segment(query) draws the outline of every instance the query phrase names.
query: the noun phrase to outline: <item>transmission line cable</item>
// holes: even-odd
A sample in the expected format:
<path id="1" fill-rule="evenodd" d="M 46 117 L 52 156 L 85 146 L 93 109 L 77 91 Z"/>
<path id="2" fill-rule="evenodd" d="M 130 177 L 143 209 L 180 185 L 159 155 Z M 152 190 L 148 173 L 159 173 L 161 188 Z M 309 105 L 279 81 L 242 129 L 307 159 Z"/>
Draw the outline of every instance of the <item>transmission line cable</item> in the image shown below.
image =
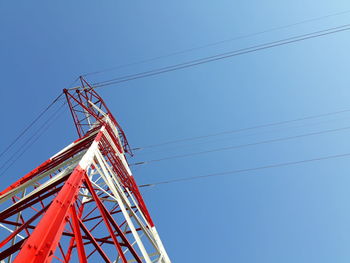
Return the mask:
<path id="1" fill-rule="evenodd" d="M 221 138 L 221 137 L 213 139 L 214 140 L 202 140 L 198 142 L 191 142 L 193 141 L 183 142 L 186 144 L 177 144 L 171 147 L 165 148 L 162 147 L 154 150 L 150 149 L 151 150 L 137 152 L 137 153 L 145 155 L 145 154 L 150 155 L 148 154 L 161 153 L 165 153 L 169 151 L 178 150 L 180 149 L 182 151 L 187 148 L 190 147 L 192 148 L 196 146 L 205 145 L 209 145 L 212 143 L 214 143 L 226 141 L 234 139 L 251 137 L 253 136 L 260 135 L 264 135 L 279 132 L 282 130 L 286 130 L 287 128 L 290 132 L 291 129 L 298 128 L 310 127 L 315 125 L 324 124 L 330 122 L 338 121 L 341 120 L 345 120 L 349 121 L 349 117 L 345 117 L 347 118 L 341 118 L 329 120 L 321 121 L 313 123 L 306 123 L 299 125 L 287 126 L 283 126 L 279 128 L 275 128 L 270 130 L 254 132 L 254 133 L 243 134 L 239 136 Z"/>
<path id="2" fill-rule="evenodd" d="M 162 146 L 167 145 L 196 140 L 219 136 L 223 135 L 243 132 L 257 129 L 270 127 L 282 125 L 301 121 L 315 119 L 345 113 L 350 112 L 350 109 L 345 109 L 343 110 L 330 112 L 321 114 L 306 116 L 304 117 L 287 120 L 269 123 L 242 128 L 230 130 L 223 131 L 223 132 L 214 133 L 198 136 L 191 137 L 168 141 L 161 143 L 148 145 L 134 148 L 131 150 L 138 151 L 136 150 L 141 150 L 149 148 L 153 148 Z"/>
<path id="3" fill-rule="evenodd" d="M 18 141 L 33 125 L 38 122 L 45 113 L 58 101 L 63 94 L 62 92 L 58 97 L 57 97 L 42 111 L 40 113 L 25 129 L 20 132 L 16 138 L 0 153 L 0 157 L 1 157 L 11 149 Z"/>
<path id="4" fill-rule="evenodd" d="M 18 135 L 8 146 L 4 148 L 4 149 L 0 154 L 0 158 L 6 153 L 29 131 L 30 127 L 31 129 L 49 110 L 49 109 L 59 101 L 63 98 L 61 98 L 63 94 L 64 93 L 60 93 L 42 112 L 40 112 L 38 116 L 26 127 Z M 73 82 L 68 85 L 68 88 L 71 88 L 74 84 L 79 78 L 76 78 Z"/>
<path id="5" fill-rule="evenodd" d="M 82 74 L 83 77 L 94 75 L 111 71 L 131 66 L 143 64 L 161 59 L 170 57 L 182 54 L 185 54 L 194 51 L 199 50 L 218 45 L 242 39 L 248 38 L 259 35 L 285 29 L 299 25 L 312 22 L 317 21 L 336 16 L 344 15 L 350 13 L 350 9 L 345 11 L 335 13 L 304 20 L 297 22 L 289 24 L 268 29 L 248 34 L 213 42 L 208 44 L 196 47 L 190 48 L 175 52 L 165 55 L 158 56 L 131 63 L 129 63 L 109 68 L 97 71 Z"/>
<path id="6" fill-rule="evenodd" d="M 96 88 L 112 85 L 137 79 L 144 78 L 165 73 L 200 65 L 241 55 L 255 52 L 280 46 L 298 42 L 333 34 L 345 31 L 350 30 L 350 24 L 344 25 L 327 29 L 313 32 L 284 39 L 245 48 L 223 53 L 211 56 L 185 62 L 156 69 L 129 75 L 123 76 L 100 82 L 95 83 L 92 85 Z"/>
<path id="7" fill-rule="evenodd" d="M 39 139 L 52 125 L 56 120 L 64 111 L 61 111 L 66 104 L 66 102 L 64 102 L 34 133 L 28 138 L 27 139 L 21 147 L 15 152 L 1 165 L 0 169 L 1 171 L 0 176 L 1 176 L 10 169 L 21 156 Z"/>
<path id="8" fill-rule="evenodd" d="M 350 126 L 346 126 L 348 127 L 344 127 L 335 129 L 331 129 L 315 132 L 302 134 L 300 135 L 285 137 L 280 138 L 261 141 L 252 143 L 236 145 L 232 146 L 219 148 L 203 151 L 196 152 L 185 154 L 175 155 L 162 158 L 149 160 L 140 162 L 138 162 L 131 164 L 131 166 L 140 165 L 156 162 L 159 162 L 174 159 L 189 157 L 216 152 L 231 150 L 258 145 L 271 143 L 285 141 L 295 139 L 318 135 L 329 133 L 342 131 L 350 129 Z"/>
<path id="9" fill-rule="evenodd" d="M 344 154 L 332 155 L 314 158 L 312 159 L 307 159 L 296 161 L 281 163 L 273 164 L 262 166 L 251 168 L 241 169 L 223 172 L 209 174 L 205 175 L 188 177 L 181 178 L 162 181 L 151 183 L 139 185 L 140 188 L 145 187 L 155 186 L 158 185 L 175 183 L 179 182 L 183 182 L 202 179 L 212 177 L 222 176 L 242 173 L 256 171 L 269 169 L 274 168 L 289 166 L 298 165 L 306 163 L 317 162 L 327 160 L 343 158 L 350 157 L 350 153 L 346 153 Z"/>

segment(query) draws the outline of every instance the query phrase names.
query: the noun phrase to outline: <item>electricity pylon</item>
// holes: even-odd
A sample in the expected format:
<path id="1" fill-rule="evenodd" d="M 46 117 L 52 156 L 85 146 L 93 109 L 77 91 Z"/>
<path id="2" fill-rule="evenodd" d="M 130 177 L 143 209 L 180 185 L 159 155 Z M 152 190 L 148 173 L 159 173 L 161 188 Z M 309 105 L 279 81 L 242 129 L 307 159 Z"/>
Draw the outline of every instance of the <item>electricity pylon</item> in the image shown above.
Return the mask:
<path id="1" fill-rule="evenodd" d="M 78 134 L 79 138 L 4 190 L 0 194 L 0 203 L 4 209 L 0 212 L 0 249 L 0 261 L 20 263 L 57 262 L 148 262 L 171 263 L 165 250 L 137 185 L 131 172 L 125 155 L 132 152 L 122 129 L 107 107 L 104 101 L 84 79 L 80 77 L 81 87 L 64 91 Z"/>

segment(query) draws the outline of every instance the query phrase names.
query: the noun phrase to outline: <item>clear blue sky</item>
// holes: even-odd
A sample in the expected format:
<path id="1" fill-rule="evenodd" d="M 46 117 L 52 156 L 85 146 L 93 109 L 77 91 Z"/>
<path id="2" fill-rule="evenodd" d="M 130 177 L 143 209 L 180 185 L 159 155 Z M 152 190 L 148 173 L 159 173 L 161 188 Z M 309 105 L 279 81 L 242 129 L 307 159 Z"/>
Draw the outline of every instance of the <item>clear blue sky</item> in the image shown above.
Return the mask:
<path id="1" fill-rule="evenodd" d="M 198 1 L 112 1 L 0 1 L 0 54 L 2 126 L 0 148 L 4 149 L 27 124 L 56 96 L 80 74 L 130 63 L 317 17 L 350 10 L 349 1 L 276 1 Z M 350 262 L 349 158 L 340 159 L 159 186 L 144 190 L 144 196 L 164 243 L 173 262 L 306 263 Z M 132 146 L 137 147 L 181 138 L 201 135 L 350 108 L 350 93 L 349 54 L 350 32 L 333 35 L 241 56 L 188 69 L 102 88 L 100 92 L 126 132 Z M 175 178 L 192 176 L 350 152 L 349 130 L 317 136 L 149 164 L 133 170 L 139 184 Z M 350 126 L 350 112 L 339 115 L 282 126 L 165 147 L 137 153 L 133 162 L 221 147 Z M 325 19 L 176 56 L 87 77 L 94 82 L 244 47 L 344 24 L 350 23 L 350 13 Z M 1 189 L 20 177 L 76 138 L 73 122 L 66 110 L 40 138 L 1 178 Z M 15 150 L 0 159 L 1 165 Z"/>

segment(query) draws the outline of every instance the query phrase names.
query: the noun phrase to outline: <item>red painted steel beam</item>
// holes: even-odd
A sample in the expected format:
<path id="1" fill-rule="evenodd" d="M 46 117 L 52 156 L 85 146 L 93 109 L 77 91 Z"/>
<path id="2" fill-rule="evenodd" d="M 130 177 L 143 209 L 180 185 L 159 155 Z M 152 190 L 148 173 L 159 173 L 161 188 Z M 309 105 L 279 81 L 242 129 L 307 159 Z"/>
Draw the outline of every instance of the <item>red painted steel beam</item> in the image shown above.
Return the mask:
<path id="1" fill-rule="evenodd" d="M 120 244 L 115 235 L 114 237 L 114 232 L 110 223 L 110 222 L 107 217 L 104 207 L 102 203 L 95 192 L 89 179 L 86 175 L 85 178 L 84 182 L 87 188 L 90 192 L 97 205 L 98 208 L 102 216 L 104 222 L 107 228 L 109 233 L 111 236 L 119 255 L 124 263 L 127 263 L 127 260 L 123 252 Z"/>
<path id="2" fill-rule="evenodd" d="M 0 243 L 0 248 L 7 244 L 10 240 L 11 240 L 25 228 L 27 227 L 40 216 L 45 212 L 48 207 L 49 206 L 47 206 L 42 209 L 42 210 L 38 212 L 32 217 L 23 224 L 21 225 L 15 230 L 6 238 Z"/>
<path id="3" fill-rule="evenodd" d="M 80 139 L 77 143 L 76 145 L 69 149 L 52 159 L 49 159 L 30 172 L 28 173 L 20 179 L 12 184 L 0 193 L 0 197 L 10 191 L 20 186 L 38 175 L 48 171 L 52 169 L 60 164 L 64 161 L 81 151 L 88 148 L 91 144 L 94 139 L 94 135 L 89 138 L 89 135 L 84 136 L 86 137 Z"/>
<path id="4" fill-rule="evenodd" d="M 53 255 L 57 246 L 65 225 L 68 220 L 69 209 L 73 205 L 77 198 L 77 195 L 83 179 L 85 171 L 78 166 L 77 166 L 66 182 L 57 196 L 41 220 L 32 234 L 24 244 L 23 247 L 15 259 L 14 263 L 39 263 L 48 261 Z"/>
<path id="5" fill-rule="evenodd" d="M 7 209 L 6 209 L 0 213 L 0 220 L 2 220 L 11 216 L 19 212 L 24 210 L 24 209 L 29 207 L 55 194 L 60 191 L 61 187 L 57 188 L 49 188 L 47 189 L 45 188 L 39 191 L 28 198 L 22 201 L 19 201 L 12 206 Z M 53 184 L 53 186 L 55 186 L 63 182 L 65 178 L 62 178 Z"/>
<path id="6" fill-rule="evenodd" d="M 101 256 L 105 261 L 107 263 L 111 263 L 110 259 L 108 257 L 102 249 L 98 242 L 93 236 L 80 219 L 79 218 L 79 223 L 82 229 L 85 234 L 90 240 L 92 244 L 93 244 L 95 248 Z"/>
<path id="7" fill-rule="evenodd" d="M 148 211 L 145 203 L 140 192 L 136 183 L 133 177 L 129 175 L 121 161 L 116 155 L 114 150 L 109 143 L 107 139 L 106 139 L 104 135 L 101 140 L 101 142 L 108 153 L 106 157 L 107 157 L 110 162 L 112 166 L 112 169 L 118 174 L 119 178 L 123 180 L 123 184 L 129 188 L 133 193 L 135 196 L 142 211 L 151 227 L 153 227 L 154 223 Z"/>
<path id="8" fill-rule="evenodd" d="M 12 246 L 1 252 L 0 253 L 0 260 L 3 260 L 8 257 L 15 253 L 19 250 L 20 250 L 23 244 L 26 240 L 27 239 L 23 239 Z"/>
<path id="9" fill-rule="evenodd" d="M 73 227 L 73 229 L 76 245 L 77 245 L 78 255 L 80 262 L 81 263 L 87 263 L 86 255 L 83 242 L 82 239 L 82 237 L 80 229 L 79 220 L 76 212 L 75 205 L 73 204 L 70 209 Z"/>
<path id="10" fill-rule="evenodd" d="M 134 257 L 136 261 L 137 262 L 142 263 L 141 259 L 140 258 L 133 247 L 129 242 L 122 231 L 119 227 L 115 222 L 113 218 L 100 200 L 97 196 L 88 177 L 85 174 L 85 178 L 84 183 L 89 190 L 98 207 L 101 214 L 110 234 L 113 240 L 114 241 L 120 257 L 122 258 L 123 262 L 123 263 L 127 263 L 127 261 L 121 249 L 121 245 L 118 241 L 112 229 L 112 225 L 115 230 L 116 230 L 123 242 L 123 245 L 127 247 Z"/>

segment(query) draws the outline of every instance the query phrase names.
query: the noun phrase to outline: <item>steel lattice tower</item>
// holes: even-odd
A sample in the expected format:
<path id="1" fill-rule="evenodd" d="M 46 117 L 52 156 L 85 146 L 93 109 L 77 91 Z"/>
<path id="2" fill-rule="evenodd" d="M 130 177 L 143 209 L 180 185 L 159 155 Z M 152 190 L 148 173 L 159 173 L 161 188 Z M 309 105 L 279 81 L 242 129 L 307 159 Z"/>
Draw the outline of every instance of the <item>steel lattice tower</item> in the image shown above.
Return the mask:
<path id="1" fill-rule="evenodd" d="M 81 87 L 64 91 L 78 134 L 79 138 L 4 190 L 0 194 L 0 204 L 3 208 L 0 214 L 1 243 L 0 262 L 30 263 L 39 262 L 148 262 L 171 263 L 165 250 L 129 167 L 125 155 L 131 151 L 124 133 L 102 99 L 84 79 L 80 77 Z"/>

